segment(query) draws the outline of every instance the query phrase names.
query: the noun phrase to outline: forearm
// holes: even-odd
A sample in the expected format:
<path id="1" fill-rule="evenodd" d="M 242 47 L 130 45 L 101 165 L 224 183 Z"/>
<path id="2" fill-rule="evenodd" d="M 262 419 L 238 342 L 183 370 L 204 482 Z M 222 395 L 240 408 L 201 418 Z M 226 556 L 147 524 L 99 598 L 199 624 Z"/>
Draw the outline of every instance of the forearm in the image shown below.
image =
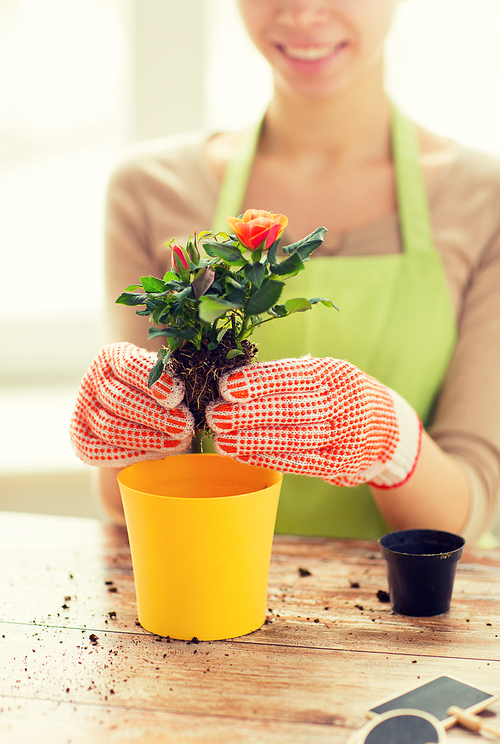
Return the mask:
<path id="1" fill-rule="evenodd" d="M 413 474 L 403 485 L 390 489 L 371 488 L 373 495 L 378 507 L 391 529 L 427 528 L 444 530 L 456 533 L 461 533 L 467 521 L 471 503 L 469 483 L 465 472 L 458 461 L 443 451 L 432 439 L 429 435 L 423 432 L 420 455 Z"/>
<path id="2" fill-rule="evenodd" d="M 107 520 L 119 525 L 124 525 L 125 521 L 123 507 L 117 479 L 120 469 L 99 467 L 100 468 L 93 468 L 92 479 L 94 494 L 97 499 L 99 507 Z"/>

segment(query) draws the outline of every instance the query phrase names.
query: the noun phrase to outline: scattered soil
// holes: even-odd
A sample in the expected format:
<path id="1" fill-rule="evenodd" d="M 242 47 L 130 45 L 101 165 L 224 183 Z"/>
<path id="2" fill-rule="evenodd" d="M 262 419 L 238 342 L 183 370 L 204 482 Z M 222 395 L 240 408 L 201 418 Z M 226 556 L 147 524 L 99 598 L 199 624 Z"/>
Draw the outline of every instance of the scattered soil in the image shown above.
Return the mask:
<path id="1" fill-rule="evenodd" d="M 387 603 L 390 601 L 390 597 L 388 593 L 384 590 L 378 590 L 376 595 L 379 602 L 383 603 Z"/>
<path id="2" fill-rule="evenodd" d="M 194 415 L 196 432 L 200 432 L 206 429 L 205 412 L 207 404 L 219 397 L 218 385 L 220 377 L 225 373 L 237 367 L 246 365 L 252 362 L 257 354 L 257 347 L 248 340 L 241 341 L 241 346 L 243 353 L 230 359 L 225 358 L 229 350 L 236 348 L 232 335 L 229 331 L 214 350 L 209 350 L 205 345 L 199 350 L 195 349 L 192 344 L 186 344 L 172 353 L 168 365 L 172 372 L 183 379 L 185 386 L 185 400 L 188 407 Z"/>
<path id="3" fill-rule="evenodd" d="M 299 576 L 301 577 L 305 577 L 310 576 L 313 574 L 307 569 L 299 567 L 298 570 Z"/>

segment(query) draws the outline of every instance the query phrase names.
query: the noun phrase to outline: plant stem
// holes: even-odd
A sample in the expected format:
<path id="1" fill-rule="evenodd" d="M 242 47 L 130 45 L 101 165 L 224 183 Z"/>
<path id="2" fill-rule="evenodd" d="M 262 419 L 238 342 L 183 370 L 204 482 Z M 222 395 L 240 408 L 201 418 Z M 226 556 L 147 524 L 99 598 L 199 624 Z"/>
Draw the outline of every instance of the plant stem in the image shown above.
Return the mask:
<path id="1" fill-rule="evenodd" d="M 205 436 L 205 432 L 201 431 L 195 433 L 193 440 L 193 453 L 199 454 L 203 453 L 203 440 Z"/>
<path id="2" fill-rule="evenodd" d="M 249 334 L 248 333 L 248 325 L 250 321 L 250 316 L 248 316 L 244 315 L 240 329 L 240 330 L 237 336 L 235 334 L 235 339 L 238 341 L 244 340 Z"/>
<path id="3" fill-rule="evenodd" d="M 254 328 L 258 327 L 263 324 L 271 321 L 276 319 L 288 317 L 291 313 L 287 313 L 287 315 L 277 316 L 273 316 L 269 318 L 262 320 L 259 321 L 250 325 L 248 329 L 247 330 L 247 334 L 250 335 L 253 331 Z"/>

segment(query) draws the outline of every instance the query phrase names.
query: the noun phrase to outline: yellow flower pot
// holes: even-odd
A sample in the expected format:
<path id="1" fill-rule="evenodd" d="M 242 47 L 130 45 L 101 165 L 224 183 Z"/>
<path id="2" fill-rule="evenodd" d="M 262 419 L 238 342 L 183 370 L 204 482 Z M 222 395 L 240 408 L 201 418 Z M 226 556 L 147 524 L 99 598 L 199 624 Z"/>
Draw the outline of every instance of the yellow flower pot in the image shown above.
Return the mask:
<path id="1" fill-rule="evenodd" d="M 159 635 L 180 639 L 214 640 L 241 636 L 259 628 L 265 619 L 269 565 L 282 475 L 272 470 L 242 464 L 215 454 L 174 455 L 163 460 L 141 462 L 126 468 L 118 474 L 130 543 L 137 599 L 139 621 L 144 628 Z"/>

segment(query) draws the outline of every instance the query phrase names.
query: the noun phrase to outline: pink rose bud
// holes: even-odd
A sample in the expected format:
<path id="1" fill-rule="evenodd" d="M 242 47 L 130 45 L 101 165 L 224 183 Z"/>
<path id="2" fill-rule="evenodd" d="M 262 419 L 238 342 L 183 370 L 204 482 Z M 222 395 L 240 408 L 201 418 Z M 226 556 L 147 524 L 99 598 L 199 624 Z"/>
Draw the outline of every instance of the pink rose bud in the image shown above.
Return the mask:
<path id="1" fill-rule="evenodd" d="M 186 271 L 189 269 L 188 257 L 184 250 L 178 245 L 174 244 L 172 247 L 172 255 L 174 266 L 178 273 L 182 273 L 183 270 Z"/>

